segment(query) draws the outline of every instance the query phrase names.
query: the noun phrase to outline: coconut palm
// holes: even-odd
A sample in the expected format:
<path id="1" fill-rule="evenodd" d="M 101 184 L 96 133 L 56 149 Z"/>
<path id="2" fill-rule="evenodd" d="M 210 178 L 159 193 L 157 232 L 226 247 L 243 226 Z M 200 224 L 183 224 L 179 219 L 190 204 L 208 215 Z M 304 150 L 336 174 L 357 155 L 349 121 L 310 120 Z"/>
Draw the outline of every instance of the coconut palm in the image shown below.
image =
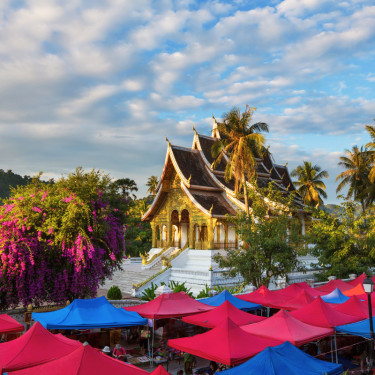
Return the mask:
<path id="1" fill-rule="evenodd" d="M 158 177 L 156 176 L 152 176 L 148 178 L 146 185 L 148 188 L 147 192 L 151 194 L 152 195 L 156 195 L 156 189 L 159 183 Z"/>
<path id="2" fill-rule="evenodd" d="M 371 183 L 374 183 L 375 181 L 375 135 L 375 127 L 373 126 L 367 125 L 366 128 L 372 140 L 372 142 L 367 143 L 366 146 L 370 151 L 371 149 L 372 162 L 372 166 L 369 175 L 369 179 Z"/>
<path id="3" fill-rule="evenodd" d="M 136 183 L 134 180 L 127 178 L 123 178 L 115 181 L 116 186 L 121 190 L 123 196 L 125 197 L 129 197 L 130 193 L 134 191 L 138 191 L 138 188 Z M 136 199 L 136 197 L 133 193 L 133 198 Z"/>
<path id="4" fill-rule="evenodd" d="M 330 177 L 326 170 L 321 170 L 321 167 L 317 165 L 312 166 L 312 162 L 304 161 L 302 165 L 297 166 L 295 170 L 292 171 L 291 176 L 299 178 L 292 183 L 298 188 L 297 191 L 301 196 L 305 204 L 311 206 L 315 206 L 317 209 L 323 202 L 322 197 L 327 199 L 326 187 L 322 179 Z"/>
<path id="5" fill-rule="evenodd" d="M 249 216 L 249 210 L 246 181 L 246 177 L 249 179 L 255 175 L 256 171 L 256 162 L 255 157 L 263 154 L 265 141 L 264 137 L 260 132 L 268 132 L 268 124 L 261 122 L 250 125 L 255 108 L 247 106 L 245 110 L 242 114 L 240 108 L 235 107 L 229 112 L 224 115 L 223 122 L 218 124 L 221 139 L 215 142 L 211 151 L 214 158 L 216 159 L 214 165 L 218 164 L 225 155 L 229 158 L 225 171 L 225 178 L 227 182 L 234 177 L 235 181 L 235 192 L 239 193 L 241 185 L 243 186 L 246 211 L 247 216 Z"/>
<path id="6" fill-rule="evenodd" d="M 362 210 L 365 211 L 368 201 L 365 196 L 365 192 L 369 185 L 369 174 L 371 167 L 372 152 L 365 147 L 358 148 L 358 146 L 353 146 L 352 150 L 345 150 L 346 156 L 341 156 L 338 164 L 346 170 L 337 176 L 336 181 L 341 180 L 336 190 L 337 193 L 341 191 L 344 187 L 349 186 L 347 197 L 361 202 Z"/>

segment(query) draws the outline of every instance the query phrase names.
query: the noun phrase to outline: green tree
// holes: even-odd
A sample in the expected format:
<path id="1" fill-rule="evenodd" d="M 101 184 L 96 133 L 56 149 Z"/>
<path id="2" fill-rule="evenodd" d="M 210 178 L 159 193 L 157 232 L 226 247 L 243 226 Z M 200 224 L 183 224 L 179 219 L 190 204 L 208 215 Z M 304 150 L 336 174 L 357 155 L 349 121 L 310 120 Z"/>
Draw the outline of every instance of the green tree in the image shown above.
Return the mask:
<path id="1" fill-rule="evenodd" d="M 311 253 L 319 259 L 319 263 L 316 267 L 321 269 L 320 277 L 324 279 L 333 274 L 339 278 L 346 278 L 351 273 L 359 274 L 363 272 L 368 272 L 370 268 L 375 267 L 375 217 L 372 209 L 368 209 L 358 215 L 357 205 L 352 201 L 348 200 L 341 204 L 334 215 L 321 210 L 314 211 L 314 218 L 319 220 L 313 220 L 308 234 L 309 242 L 315 245 Z"/>
<path id="2" fill-rule="evenodd" d="M 156 195 L 156 189 L 159 183 L 158 177 L 156 176 L 153 176 L 149 177 L 147 182 L 146 185 L 148 188 L 147 192 L 151 195 Z"/>
<path id="3" fill-rule="evenodd" d="M 345 150 L 346 156 L 341 156 L 338 165 L 346 169 L 336 177 L 336 181 L 341 180 L 336 190 L 337 193 L 344 189 L 348 185 L 348 192 L 345 198 L 352 198 L 355 200 L 360 202 L 362 207 L 363 212 L 364 212 L 369 202 L 366 198 L 366 190 L 369 186 L 369 176 L 371 165 L 372 153 L 365 147 L 361 146 L 360 150 L 357 146 L 353 146 L 352 150 Z"/>
<path id="4" fill-rule="evenodd" d="M 114 184 L 120 189 L 123 196 L 123 197 L 128 198 L 133 191 L 138 191 L 138 188 L 136 183 L 134 180 L 127 178 L 124 178 L 116 180 Z M 136 199 L 136 197 L 133 193 L 133 198 Z"/>
<path id="5" fill-rule="evenodd" d="M 227 250 L 225 256 L 217 255 L 215 259 L 221 268 L 228 268 L 227 275 L 233 277 L 240 273 L 246 285 L 250 283 L 257 287 L 263 285 L 268 286 L 271 279 L 286 277 L 288 273 L 299 268 L 297 257 L 298 253 L 303 250 L 303 237 L 299 234 L 300 226 L 298 219 L 293 216 L 293 193 L 288 197 L 284 197 L 270 184 L 269 188 L 259 190 L 259 194 L 250 191 L 250 197 L 252 201 L 252 213 L 250 217 L 241 212 L 232 220 L 235 225 L 236 232 L 243 242 L 243 246 L 238 250 Z M 267 206 L 266 201 L 273 202 L 272 206 Z"/>
<path id="6" fill-rule="evenodd" d="M 323 202 L 322 197 L 327 199 L 326 187 L 322 179 L 330 177 L 326 170 L 322 171 L 320 166 L 316 165 L 312 166 L 311 162 L 305 161 L 304 160 L 303 165 L 297 166 L 297 168 L 291 172 L 291 176 L 299 178 L 292 183 L 298 188 L 297 191 L 301 196 L 305 204 L 311 206 L 315 206 L 317 209 Z"/>
<path id="7" fill-rule="evenodd" d="M 2 169 L 0 169 L 0 197 L 1 199 L 5 199 L 9 197 L 11 193 L 11 188 L 15 188 L 18 186 L 23 186 L 31 182 L 31 178 L 30 177 L 25 175 L 23 177 L 17 174 L 12 172 L 12 170 L 7 170 L 6 172 Z"/>
<path id="8" fill-rule="evenodd" d="M 126 222 L 126 231 L 125 235 L 126 247 L 126 255 L 137 256 L 141 253 L 147 252 L 151 249 L 152 245 L 152 232 L 151 227 L 149 222 L 142 222 L 142 217 L 148 208 L 147 198 L 131 201 L 130 207 L 127 213 Z"/>
<path id="9" fill-rule="evenodd" d="M 247 216 L 249 216 L 249 211 L 248 196 L 246 182 L 246 176 L 249 180 L 254 177 L 256 173 L 256 156 L 262 155 L 264 151 L 264 144 L 265 140 L 263 136 L 260 132 L 268 132 L 268 124 L 261 122 L 250 125 L 255 108 L 247 106 L 245 110 L 242 114 L 240 108 L 235 107 L 229 112 L 224 115 L 223 123 L 218 123 L 218 129 L 222 138 L 215 142 L 211 150 L 212 154 L 215 159 L 215 164 L 219 163 L 225 154 L 229 159 L 225 171 L 225 179 L 228 181 L 234 177 L 235 181 L 235 191 L 240 193 L 240 185 L 244 190 L 244 196 Z"/>

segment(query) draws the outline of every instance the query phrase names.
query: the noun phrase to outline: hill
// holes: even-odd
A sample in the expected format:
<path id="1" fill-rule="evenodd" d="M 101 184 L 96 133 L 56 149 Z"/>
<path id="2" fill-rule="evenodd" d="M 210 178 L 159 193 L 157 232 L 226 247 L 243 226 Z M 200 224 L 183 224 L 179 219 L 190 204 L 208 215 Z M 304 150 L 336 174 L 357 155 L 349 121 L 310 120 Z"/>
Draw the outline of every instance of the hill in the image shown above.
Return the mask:
<path id="1" fill-rule="evenodd" d="M 23 176 L 13 173 L 12 170 L 7 170 L 6 172 L 2 169 L 0 169 L 0 199 L 5 199 L 9 197 L 10 195 L 11 187 L 16 187 L 21 185 L 25 185 L 31 181 L 31 177 L 27 176 Z"/>

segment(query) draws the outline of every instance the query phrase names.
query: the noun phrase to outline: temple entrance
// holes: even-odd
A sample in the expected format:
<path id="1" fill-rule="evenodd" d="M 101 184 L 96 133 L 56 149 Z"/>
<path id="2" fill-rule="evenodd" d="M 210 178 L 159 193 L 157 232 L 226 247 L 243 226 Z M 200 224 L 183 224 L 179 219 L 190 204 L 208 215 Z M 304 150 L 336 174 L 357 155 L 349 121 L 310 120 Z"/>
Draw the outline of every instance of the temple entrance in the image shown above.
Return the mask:
<path id="1" fill-rule="evenodd" d="M 172 233 L 171 234 L 171 246 L 174 247 L 178 247 L 179 245 L 180 225 L 179 219 L 179 215 L 177 210 L 173 210 L 171 216 Z"/>
<path id="2" fill-rule="evenodd" d="M 180 243 L 180 247 L 183 248 L 188 244 L 189 238 L 188 240 L 189 228 L 189 213 L 185 208 L 181 213 L 181 221 L 180 223 L 181 227 L 180 232 L 181 230 Z"/>

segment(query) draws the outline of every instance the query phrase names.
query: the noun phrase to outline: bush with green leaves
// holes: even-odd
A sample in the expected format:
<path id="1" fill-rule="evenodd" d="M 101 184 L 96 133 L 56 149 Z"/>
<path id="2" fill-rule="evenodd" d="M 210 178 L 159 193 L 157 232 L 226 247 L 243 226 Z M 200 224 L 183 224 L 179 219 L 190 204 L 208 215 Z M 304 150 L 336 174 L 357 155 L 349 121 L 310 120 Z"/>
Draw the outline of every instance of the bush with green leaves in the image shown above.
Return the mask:
<path id="1" fill-rule="evenodd" d="M 122 298 L 122 293 L 119 287 L 114 285 L 112 286 L 111 286 L 107 293 L 107 299 L 110 300 L 121 300 Z"/>

